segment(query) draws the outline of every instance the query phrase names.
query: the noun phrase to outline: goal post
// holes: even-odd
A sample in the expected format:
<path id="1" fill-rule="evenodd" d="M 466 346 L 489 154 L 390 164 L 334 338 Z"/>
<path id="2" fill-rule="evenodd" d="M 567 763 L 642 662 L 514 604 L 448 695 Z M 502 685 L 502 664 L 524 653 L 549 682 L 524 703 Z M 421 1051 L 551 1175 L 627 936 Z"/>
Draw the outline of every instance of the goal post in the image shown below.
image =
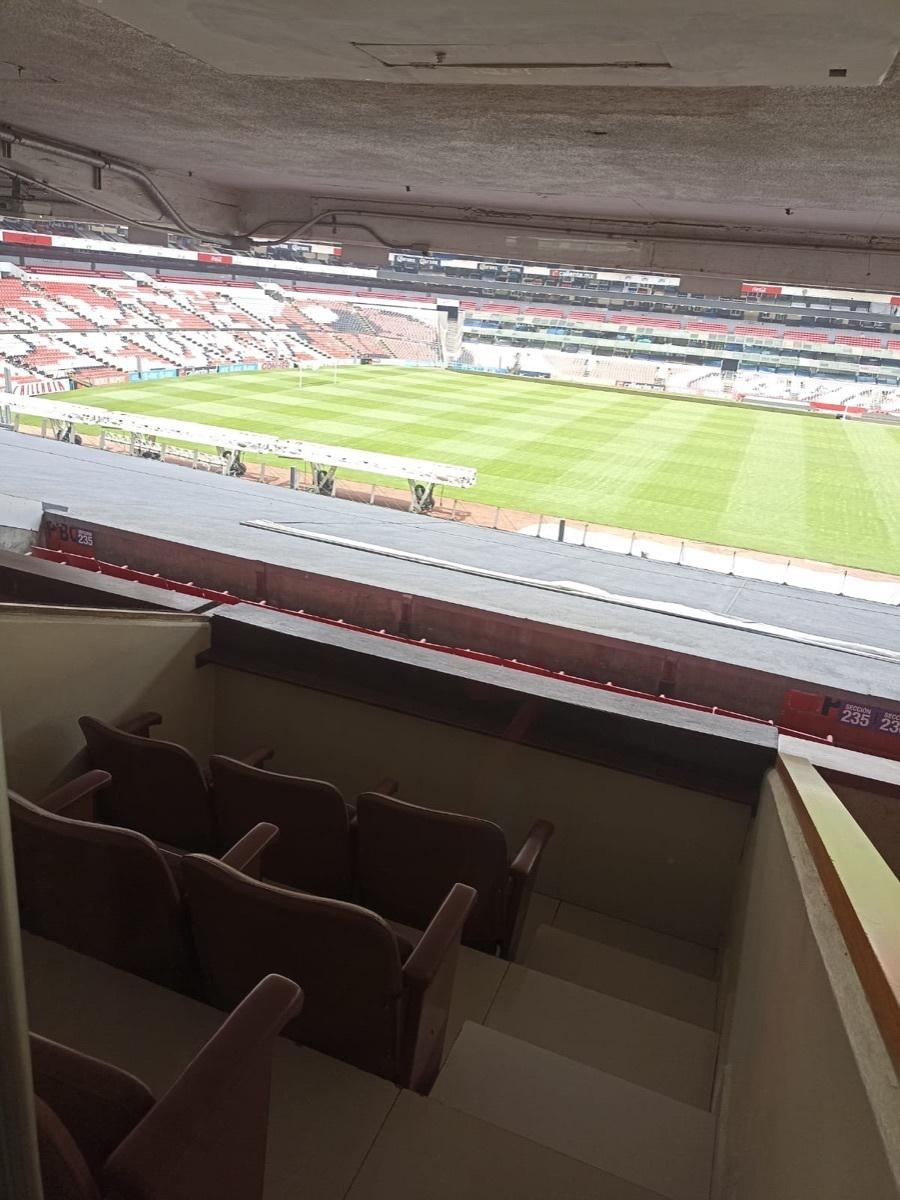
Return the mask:
<path id="1" fill-rule="evenodd" d="M 305 361 L 297 361 L 298 381 L 298 389 L 322 383 L 337 384 L 337 374 L 338 364 L 337 360 Z"/>

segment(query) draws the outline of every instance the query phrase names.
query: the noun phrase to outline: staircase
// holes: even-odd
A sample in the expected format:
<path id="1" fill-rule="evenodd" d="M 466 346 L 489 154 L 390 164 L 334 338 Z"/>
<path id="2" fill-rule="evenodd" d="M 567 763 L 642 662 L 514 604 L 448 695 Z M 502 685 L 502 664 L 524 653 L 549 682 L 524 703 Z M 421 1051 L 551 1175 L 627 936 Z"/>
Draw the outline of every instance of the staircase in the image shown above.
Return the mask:
<path id="1" fill-rule="evenodd" d="M 478 1200 L 511 1195 L 523 1200 L 708 1200 L 712 1165 L 714 1125 L 711 1103 L 718 1039 L 714 1028 L 717 994 L 715 953 L 705 948 L 537 895 L 533 898 L 520 962 L 507 964 L 464 949 L 458 980 L 469 1016 L 457 1031 L 451 1016 L 450 1046 L 436 1083 L 428 1099 L 401 1092 L 350 1192 L 347 1200 L 385 1200 L 389 1197 L 427 1195 L 430 1200 Z"/>
<path id="2" fill-rule="evenodd" d="M 446 362 L 453 362 L 459 357 L 462 341 L 464 319 L 462 314 L 446 314 L 446 323 L 442 320 L 440 324 L 443 328 L 444 355 Z"/>
<path id="3" fill-rule="evenodd" d="M 532 896 L 518 962 L 509 963 L 465 947 L 460 950 L 442 1068 L 428 1098 L 324 1055 L 281 1040 L 276 1048 L 265 1200 L 398 1200 L 708 1200 L 713 1156 L 714 1119 L 711 1102 L 718 1038 L 713 1027 L 717 994 L 715 953 L 705 948 L 537 894 Z M 216 1010 L 39 938 L 24 936 L 30 1017 L 35 1031 L 118 1064 L 161 1092 L 222 1020 Z M 122 1033 L 120 1013 L 128 1012 L 143 1036 Z"/>

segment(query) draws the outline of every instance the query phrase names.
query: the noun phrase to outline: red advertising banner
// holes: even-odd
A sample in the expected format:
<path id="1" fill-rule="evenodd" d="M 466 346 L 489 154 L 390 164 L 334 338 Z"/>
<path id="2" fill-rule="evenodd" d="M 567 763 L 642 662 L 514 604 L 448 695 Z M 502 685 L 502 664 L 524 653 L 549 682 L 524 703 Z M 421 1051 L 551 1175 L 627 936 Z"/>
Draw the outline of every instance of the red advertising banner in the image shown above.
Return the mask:
<path id="1" fill-rule="evenodd" d="M 51 246 L 53 240 L 51 236 L 42 234 L 28 233 L 5 230 L 0 233 L 0 239 L 6 243 L 42 246 Z"/>
<path id="2" fill-rule="evenodd" d="M 198 252 L 197 257 L 198 261 L 203 262 L 227 265 L 233 262 L 232 256 L 223 254 L 217 254 L 205 252 Z"/>
<path id="3" fill-rule="evenodd" d="M 742 283 L 741 291 L 743 295 L 749 294 L 769 296 L 780 296 L 782 290 L 780 286 L 768 285 L 764 285 L 753 283 Z"/>

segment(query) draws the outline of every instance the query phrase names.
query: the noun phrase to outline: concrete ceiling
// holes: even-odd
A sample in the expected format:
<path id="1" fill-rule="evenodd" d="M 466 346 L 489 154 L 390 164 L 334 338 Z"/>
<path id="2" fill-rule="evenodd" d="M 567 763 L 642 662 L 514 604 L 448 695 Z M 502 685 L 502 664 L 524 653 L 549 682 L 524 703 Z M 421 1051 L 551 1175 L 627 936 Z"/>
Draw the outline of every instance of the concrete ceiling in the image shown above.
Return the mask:
<path id="1" fill-rule="evenodd" d="M 554 9 L 543 0 L 485 0 L 448 6 L 435 0 L 261 0 L 244 4 L 220 0 L 0 0 L 0 123 L 143 164 L 188 222 L 223 236 L 253 230 L 275 238 L 319 212 L 341 209 L 343 222 L 368 225 L 386 240 L 489 254 L 750 275 L 776 272 L 814 282 L 900 282 L 900 73 L 892 66 L 900 41 L 900 9 L 894 0 L 706 0 L 572 0 Z M 159 209 L 125 178 L 104 171 L 101 193 L 81 164 L 15 144 L 3 164 L 144 221 L 161 220 Z M 366 242 L 370 235 L 325 225 L 315 232 Z M 829 248 L 814 262 L 809 247 Z"/>

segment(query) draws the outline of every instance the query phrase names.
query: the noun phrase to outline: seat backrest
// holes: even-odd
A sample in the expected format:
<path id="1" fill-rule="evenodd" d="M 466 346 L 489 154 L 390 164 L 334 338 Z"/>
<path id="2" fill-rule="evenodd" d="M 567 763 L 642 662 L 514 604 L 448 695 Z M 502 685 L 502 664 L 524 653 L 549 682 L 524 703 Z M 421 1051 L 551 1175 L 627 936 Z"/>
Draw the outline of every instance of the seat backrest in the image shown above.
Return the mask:
<path id="1" fill-rule="evenodd" d="M 279 827 L 279 837 L 266 852 L 262 871 L 266 879 L 319 895 L 345 899 L 351 895 L 352 879 L 350 827 L 347 809 L 340 792 L 327 782 L 285 775 L 251 766 L 225 756 L 214 756 L 209 760 L 213 786 L 213 808 L 218 835 L 222 845 L 232 845 L 259 821 L 271 822 Z"/>
<path id="2" fill-rule="evenodd" d="M 113 780 L 98 796 L 98 812 L 103 821 L 138 831 L 155 840 L 188 851 L 212 849 L 212 826 L 207 784 L 199 765 L 187 750 L 176 744 L 125 732 L 95 718 L 83 716 L 79 720 L 93 766 L 109 772 Z"/>
<path id="3" fill-rule="evenodd" d="M 384 920 L 372 913 L 348 903 L 292 891 L 252 879 L 208 856 L 190 855 L 183 860 L 182 876 L 197 953 L 211 1003 L 228 1010 L 262 977 L 272 971 L 297 981 L 304 993 L 303 1013 L 285 1031 L 295 1040 L 391 1079 L 398 1068 L 398 1027 L 403 989 L 400 956 L 396 936 Z"/>
<path id="4" fill-rule="evenodd" d="M 36 1094 L 34 1103 L 43 1196 L 44 1200 L 100 1200 L 100 1195 L 94 1178 L 74 1139 L 61 1120 L 48 1104 Z"/>
<path id="5" fill-rule="evenodd" d="M 172 874 L 156 846 L 140 833 L 52 814 L 10 791 L 9 796 L 21 924 L 26 930 L 165 986 L 189 991 L 192 981 L 189 946 L 182 902 Z"/>
<path id="6" fill-rule="evenodd" d="M 35 1096 L 49 1106 L 71 1136 L 91 1175 L 96 1178 L 110 1155 L 153 1107 L 154 1099 L 148 1088 L 132 1075 L 116 1067 L 58 1043 L 30 1033 L 31 1066 Z"/>
<path id="7" fill-rule="evenodd" d="M 505 835 L 497 825 L 482 819 L 423 808 L 376 793 L 364 793 L 357 798 L 357 833 L 358 879 L 361 902 L 389 919 L 423 930 L 457 881 L 477 890 L 478 899 L 465 927 L 464 939 L 469 942 L 499 942 L 504 936 L 509 867 Z"/>

